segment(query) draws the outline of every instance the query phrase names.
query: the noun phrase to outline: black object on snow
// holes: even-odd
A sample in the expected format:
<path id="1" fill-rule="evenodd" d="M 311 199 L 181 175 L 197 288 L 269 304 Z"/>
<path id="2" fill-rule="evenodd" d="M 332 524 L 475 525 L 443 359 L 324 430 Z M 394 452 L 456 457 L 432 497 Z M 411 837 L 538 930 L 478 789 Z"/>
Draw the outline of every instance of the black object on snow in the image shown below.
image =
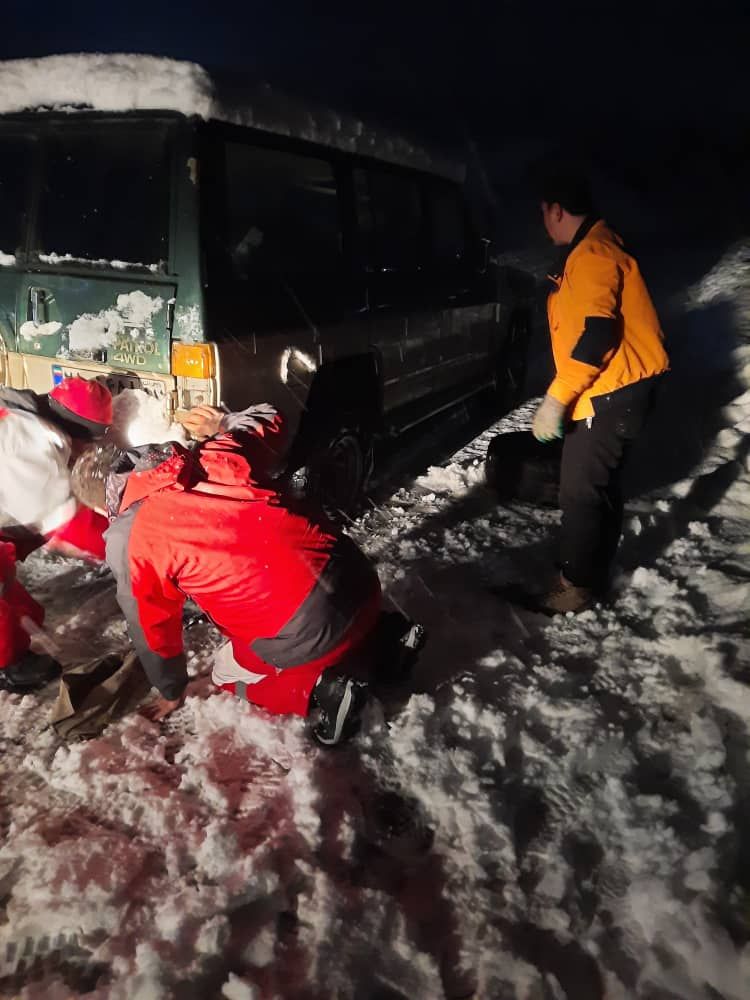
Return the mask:
<path id="1" fill-rule="evenodd" d="M 360 716 L 368 697 L 368 686 L 365 682 L 328 671 L 324 671 L 313 690 L 311 698 L 314 705 L 318 708 L 317 719 L 311 729 L 311 734 L 318 743 L 325 747 L 335 746 L 355 735 L 360 725 Z"/>
<path id="2" fill-rule="evenodd" d="M 406 678 L 416 663 L 419 654 L 428 639 L 424 626 L 413 622 L 399 611 L 381 612 L 376 635 L 375 671 L 374 682 L 381 685 L 398 684 Z"/>
<path id="3" fill-rule="evenodd" d="M 557 507 L 558 498 L 559 471 L 562 449 L 562 441 L 543 444 L 536 441 L 530 431 L 517 431 L 497 435 L 490 441 L 485 462 L 485 473 L 487 485 L 495 491 L 501 501 L 516 499 L 542 506 Z"/>
<path id="4" fill-rule="evenodd" d="M 60 664 L 49 656 L 39 654 L 29 651 L 19 662 L 0 670 L 0 689 L 16 693 L 27 693 L 41 688 L 60 676 L 61 670 Z"/>

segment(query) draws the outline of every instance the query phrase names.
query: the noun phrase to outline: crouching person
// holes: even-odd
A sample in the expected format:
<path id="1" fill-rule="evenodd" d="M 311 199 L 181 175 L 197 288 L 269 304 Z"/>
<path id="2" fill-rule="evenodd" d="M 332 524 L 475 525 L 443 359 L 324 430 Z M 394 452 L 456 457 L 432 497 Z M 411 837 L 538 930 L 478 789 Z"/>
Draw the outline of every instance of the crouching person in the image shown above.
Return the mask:
<path id="1" fill-rule="evenodd" d="M 112 399 L 109 389 L 97 382 L 77 377 L 65 379 L 47 395 L 0 386 L 0 584 L 0 688 L 25 692 L 45 684 L 59 674 L 59 666 L 48 657 L 37 655 L 29 649 L 29 636 L 23 624 L 42 626 L 44 609 L 31 598 L 16 579 L 16 563 L 44 544 L 73 555 L 104 559 L 103 531 L 108 527 L 105 518 L 78 504 L 71 491 L 70 466 L 81 451 L 105 433 L 112 421 Z"/>
<path id="2" fill-rule="evenodd" d="M 104 559 L 103 531 L 107 528 L 107 521 L 76 501 L 71 491 L 70 467 L 83 450 L 105 435 L 112 422 L 113 410 L 111 392 L 99 382 L 78 377 L 65 378 L 48 394 L 0 387 L 0 454 L 3 470 L 0 486 L 0 533 L 4 540 L 13 542 L 19 559 L 45 544 L 72 554 Z"/>
<path id="3" fill-rule="evenodd" d="M 320 743 L 334 744 L 353 732 L 366 695 L 366 682 L 381 605 L 380 585 L 374 568 L 353 542 L 334 528 L 287 509 L 266 470 L 277 465 L 275 442 L 282 433 L 281 419 L 267 407 L 239 414 L 214 413 L 218 432 L 190 451 L 176 444 L 151 446 L 126 453 L 105 446 L 81 456 L 72 472 L 73 487 L 81 502 L 107 512 L 111 522 L 106 538 L 106 559 L 116 577 L 118 600 L 128 622 L 131 639 L 149 679 L 161 696 L 150 707 L 151 719 L 162 720 L 182 704 L 187 683 L 182 631 L 182 609 L 187 596 L 196 602 L 228 640 L 215 659 L 213 681 L 221 688 L 274 713 L 306 716 L 314 709 L 318 720 L 312 733 Z"/>

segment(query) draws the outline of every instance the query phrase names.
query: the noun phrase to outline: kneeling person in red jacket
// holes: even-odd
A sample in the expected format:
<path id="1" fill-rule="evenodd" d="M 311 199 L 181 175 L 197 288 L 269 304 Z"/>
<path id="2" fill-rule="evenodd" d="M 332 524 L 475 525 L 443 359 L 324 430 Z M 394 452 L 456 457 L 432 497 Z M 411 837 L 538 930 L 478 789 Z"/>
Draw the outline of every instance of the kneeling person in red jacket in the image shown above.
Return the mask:
<path id="1" fill-rule="evenodd" d="M 274 713 L 307 716 L 311 707 L 319 707 L 321 718 L 313 734 L 322 743 L 334 744 L 351 731 L 366 692 L 365 682 L 354 679 L 370 656 L 381 607 L 381 590 L 375 568 L 351 540 L 332 527 L 285 508 L 268 472 L 277 460 L 282 421 L 271 408 L 256 408 L 243 414 L 227 414 L 218 433 L 191 451 L 176 444 L 152 446 L 125 453 L 102 447 L 81 457 L 72 471 L 73 487 L 82 502 L 107 511 L 112 522 L 106 536 L 106 559 L 117 580 L 118 600 L 128 622 L 131 639 L 151 683 L 161 694 L 150 715 L 161 720 L 182 704 L 187 681 L 182 632 L 182 609 L 187 596 L 196 602 L 229 641 L 216 658 L 212 680 L 224 689 Z"/>

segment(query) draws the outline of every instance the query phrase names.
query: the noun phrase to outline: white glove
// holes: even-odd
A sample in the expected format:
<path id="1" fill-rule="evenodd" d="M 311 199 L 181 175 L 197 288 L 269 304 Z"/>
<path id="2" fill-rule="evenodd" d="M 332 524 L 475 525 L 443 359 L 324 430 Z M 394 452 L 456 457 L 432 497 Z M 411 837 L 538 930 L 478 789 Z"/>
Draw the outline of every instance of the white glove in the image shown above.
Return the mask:
<path id="1" fill-rule="evenodd" d="M 532 427 L 532 433 L 536 440 L 542 443 L 546 443 L 564 437 L 564 420 L 567 407 L 550 395 L 545 395 L 534 416 Z"/>
<path id="2" fill-rule="evenodd" d="M 278 416 L 278 412 L 274 406 L 270 404 L 264 403 L 251 406 L 242 411 L 226 413 L 221 422 L 221 429 L 226 432 L 237 431 L 262 431 L 264 424 L 272 425 Z"/>

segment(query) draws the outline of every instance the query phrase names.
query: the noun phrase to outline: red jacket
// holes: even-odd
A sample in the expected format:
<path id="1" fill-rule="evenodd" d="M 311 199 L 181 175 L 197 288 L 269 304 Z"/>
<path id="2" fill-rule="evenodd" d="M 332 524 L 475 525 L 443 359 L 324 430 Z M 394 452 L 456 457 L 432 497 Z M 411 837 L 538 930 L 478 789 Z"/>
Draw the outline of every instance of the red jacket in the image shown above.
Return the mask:
<path id="1" fill-rule="evenodd" d="M 118 580 L 118 598 L 129 623 L 131 637 L 151 682 L 166 698 L 178 698 L 187 683 L 182 643 L 182 608 L 187 595 L 207 613 L 221 632 L 232 641 L 236 661 L 257 673 L 260 663 L 270 674 L 323 660 L 346 639 L 362 607 L 380 588 L 372 565 L 348 537 L 285 508 L 271 482 L 259 485 L 269 452 L 268 438 L 278 432 L 278 424 L 252 434 L 220 435 L 191 452 L 178 445 L 167 445 L 166 458 L 155 465 L 147 454 L 144 469 L 127 475 L 118 513 L 107 534 L 107 560 Z"/>

